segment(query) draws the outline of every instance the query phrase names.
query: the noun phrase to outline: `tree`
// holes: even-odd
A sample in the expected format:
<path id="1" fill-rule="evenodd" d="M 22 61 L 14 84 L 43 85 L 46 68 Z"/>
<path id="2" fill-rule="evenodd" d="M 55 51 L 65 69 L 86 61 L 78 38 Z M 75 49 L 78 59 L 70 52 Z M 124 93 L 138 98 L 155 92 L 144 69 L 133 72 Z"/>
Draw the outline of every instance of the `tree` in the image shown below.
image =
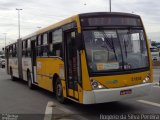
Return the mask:
<path id="1" fill-rule="evenodd" d="M 156 41 L 151 41 L 151 45 L 154 46 L 156 46 L 156 44 L 157 46 Z"/>

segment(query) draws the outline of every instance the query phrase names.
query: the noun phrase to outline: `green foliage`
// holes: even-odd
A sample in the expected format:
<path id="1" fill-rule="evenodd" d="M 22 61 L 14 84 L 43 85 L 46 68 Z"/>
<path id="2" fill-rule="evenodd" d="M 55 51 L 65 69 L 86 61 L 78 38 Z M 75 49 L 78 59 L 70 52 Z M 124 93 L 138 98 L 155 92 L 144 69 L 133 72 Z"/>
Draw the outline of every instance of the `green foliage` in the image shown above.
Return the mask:
<path id="1" fill-rule="evenodd" d="M 153 41 L 152 40 L 151 45 L 156 47 L 160 47 L 160 42 Z"/>

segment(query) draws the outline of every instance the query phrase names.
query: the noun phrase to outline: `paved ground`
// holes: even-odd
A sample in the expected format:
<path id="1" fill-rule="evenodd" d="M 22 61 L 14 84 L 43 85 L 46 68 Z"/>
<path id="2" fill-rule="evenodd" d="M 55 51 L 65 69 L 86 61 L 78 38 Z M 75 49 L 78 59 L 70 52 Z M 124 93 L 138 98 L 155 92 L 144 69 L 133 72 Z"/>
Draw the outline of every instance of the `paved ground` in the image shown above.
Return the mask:
<path id="1" fill-rule="evenodd" d="M 160 76 L 160 69 L 153 69 L 153 78 L 155 82 L 159 82 Z"/>
<path id="2" fill-rule="evenodd" d="M 138 116 L 131 116 L 134 114 L 141 114 L 139 113 L 148 114 L 156 114 L 160 113 L 160 87 L 156 86 L 153 89 L 153 90 L 149 96 L 136 99 L 128 100 L 121 102 L 115 102 L 102 104 L 92 105 L 82 105 L 75 103 L 71 101 L 67 104 L 63 105 L 58 103 L 55 98 L 55 96 L 51 93 L 41 89 L 33 90 L 28 89 L 28 88 L 25 82 L 17 81 L 14 82 L 10 80 L 10 76 L 6 75 L 5 71 L 4 69 L 0 69 L 0 113 L 2 114 L 0 118 L 4 118 L 7 116 L 6 113 L 14 115 L 20 115 L 17 117 L 21 118 L 21 117 L 26 120 L 30 120 L 32 117 L 32 120 L 43 120 L 46 112 L 46 107 L 49 102 L 53 102 L 52 109 L 53 107 L 52 112 L 56 113 L 64 111 L 68 113 L 72 113 L 72 119 L 83 119 L 85 118 L 91 120 L 89 119 L 96 120 L 102 119 L 105 117 L 118 117 L 120 116 L 125 118 L 127 114 L 128 116 L 126 117 L 140 117 Z M 154 69 L 154 81 L 158 83 L 159 77 L 159 69 Z M 66 113 L 65 118 L 70 118 L 68 114 L 67 115 Z M 57 111 L 56 107 L 60 108 L 58 112 Z M 57 119 L 60 119 L 57 114 Z M 78 116 L 79 117 L 74 117 L 74 116 Z"/>

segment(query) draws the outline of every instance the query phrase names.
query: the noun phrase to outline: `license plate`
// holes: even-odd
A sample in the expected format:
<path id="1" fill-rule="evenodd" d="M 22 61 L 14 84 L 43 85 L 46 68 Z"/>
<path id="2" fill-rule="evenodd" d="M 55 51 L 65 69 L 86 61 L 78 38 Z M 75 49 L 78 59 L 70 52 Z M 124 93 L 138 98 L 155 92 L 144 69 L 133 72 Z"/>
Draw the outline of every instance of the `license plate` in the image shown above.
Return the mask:
<path id="1" fill-rule="evenodd" d="M 120 91 L 120 95 L 132 94 L 132 90 L 130 89 L 126 90 L 122 90 Z"/>

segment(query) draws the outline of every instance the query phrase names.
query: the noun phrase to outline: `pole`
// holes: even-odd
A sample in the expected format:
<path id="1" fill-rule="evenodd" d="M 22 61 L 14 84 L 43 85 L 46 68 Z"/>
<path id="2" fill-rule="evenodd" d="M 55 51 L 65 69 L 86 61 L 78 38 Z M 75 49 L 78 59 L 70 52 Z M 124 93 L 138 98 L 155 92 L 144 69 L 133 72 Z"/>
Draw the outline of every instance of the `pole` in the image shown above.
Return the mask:
<path id="1" fill-rule="evenodd" d="M 4 33 L 4 34 L 5 46 L 6 48 L 6 34 L 8 33 Z"/>
<path id="2" fill-rule="evenodd" d="M 18 37 L 20 40 L 20 10 L 23 10 L 21 9 L 17 9 L 16 7 L 16 9 L 18 12 Z"/>
<path id="3" fill-rule="evenodd" d="M 111 0 L 109 0 L 109 9 L 111 13 Z"/>
<path id="4" fill-rule="evenodd" d="M 20 11 L 18 9 L 18 22 L 19 34 L 19 40 L 20 38 Z"/>

